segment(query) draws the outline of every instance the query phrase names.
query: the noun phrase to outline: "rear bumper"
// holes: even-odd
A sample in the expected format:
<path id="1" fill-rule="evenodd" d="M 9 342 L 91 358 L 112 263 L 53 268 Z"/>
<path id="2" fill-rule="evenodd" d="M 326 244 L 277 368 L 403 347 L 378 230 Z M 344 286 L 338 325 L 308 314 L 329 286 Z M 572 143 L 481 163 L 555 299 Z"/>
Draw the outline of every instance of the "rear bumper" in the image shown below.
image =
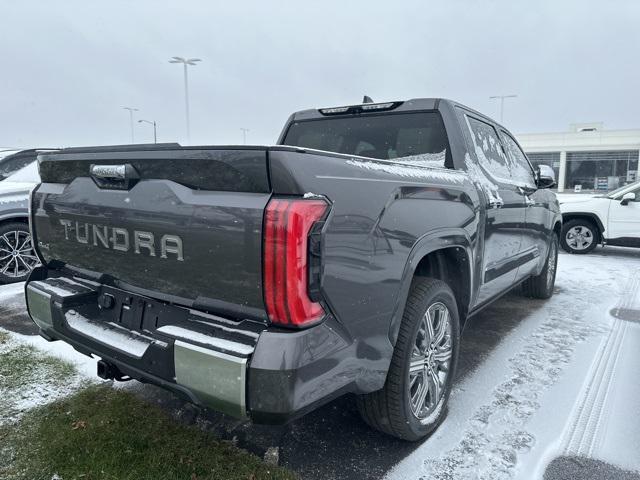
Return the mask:
<path id="1" fill-rule="evenodd" d="M 28 311 L 45 339 L 65 341 L 82 353 L 98 357 L 117 368 L 121 374 L 174 391 L 192 402 L 239 418 L 248 417 L 258 423 L 284 423 L 347 391 L 353 391 L 355 378 L 349 366 L 349 343 L 328 322 L 303 331 L 271 330 L 259 322 L 247 321 L 239 322 L 168 304 L 96 283 L 76 278 L 51 276 L 43 267 L 35 270 L 25 287 Z"/>

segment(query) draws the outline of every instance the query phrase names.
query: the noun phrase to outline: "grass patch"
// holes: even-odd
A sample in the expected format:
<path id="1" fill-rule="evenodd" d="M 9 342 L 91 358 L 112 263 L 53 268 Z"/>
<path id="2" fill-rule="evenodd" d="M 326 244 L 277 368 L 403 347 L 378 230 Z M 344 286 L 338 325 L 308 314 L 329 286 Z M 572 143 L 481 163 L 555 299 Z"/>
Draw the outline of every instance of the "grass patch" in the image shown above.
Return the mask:
<path id="1" fill-rule="evenodd" d="M 12 340 L 11 335 L 5 332 L 0 332 L 0 425 L 6 425 L 15 423 L 23 413 L 37 405 L 41 405 L 74 392 L 82 385 L 83 381 L 71 364 L 62 360 L 49 356 L 32 346 L 26 345 Z"/>
<path id="2" fill-rule="evenodd" d="M 0 478 L 20 480 L 50 480 L 55 473 L 64 480 L 78 479 L 91 480 L 142 480 L 181 479 L 187 480 L 232 479 L 293 479 L 293 474 L 281 468 L 266 465 L 258 458 L 227 443 L 216 440 L 212 435 L 193 427 L 178 424 L 159 408 L 145 403 L 129 393 L 104 386 L 92 386 L 72 396 L 34 410 L 23 416 L 17 427 L 0 429 L 0 443 L 15 445 L 10 465 L 0 466 Z"/>
<path id="3" fill-rule="evenodd" d="M 71 364 L 45 354 L 30 345 L 14 344 L 0 353 L 0 391 L 14 390 L 35 383 L 40 383 L 44 375 L 46 382 L 54 384 L 61 384 L 71 377 L 75 376 L 76 370 Z M 8 345 L 8 339 L 0 337 L 0 344 Z"/>

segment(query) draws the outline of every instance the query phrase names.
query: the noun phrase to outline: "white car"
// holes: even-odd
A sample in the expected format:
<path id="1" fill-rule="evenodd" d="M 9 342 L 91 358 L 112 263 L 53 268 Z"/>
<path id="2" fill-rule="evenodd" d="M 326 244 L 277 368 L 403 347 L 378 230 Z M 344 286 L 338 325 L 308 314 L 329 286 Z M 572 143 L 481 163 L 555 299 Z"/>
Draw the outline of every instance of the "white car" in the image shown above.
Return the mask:
<path id="1" fill-rule="evenodd" d="M 640 247 L 640 181 L 617 189 L 605 195 L 558 195 L 563 219 L 563 226 L 560 242 L 562 247 L 569 253 L 585 254 L 593 250 L 598 243 L 617 246 Z"/>

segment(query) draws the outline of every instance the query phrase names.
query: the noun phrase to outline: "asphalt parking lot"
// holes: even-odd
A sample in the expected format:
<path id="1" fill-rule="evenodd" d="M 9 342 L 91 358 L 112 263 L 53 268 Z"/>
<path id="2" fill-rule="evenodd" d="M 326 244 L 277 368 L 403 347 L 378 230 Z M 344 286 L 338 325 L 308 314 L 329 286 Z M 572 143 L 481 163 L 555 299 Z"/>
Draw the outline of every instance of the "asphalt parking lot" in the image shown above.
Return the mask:
<path id="1" fill-rule="evenodd" d="M 598 476 L 585 478 L 638 478 L 640 432 L 640 388 L 635 385 L 635 373 L 640 366 L 640 324 L 632 312 L 640 311 L 640 250 L 607 247 L 587 256 L 561 255 L 554 297 L 548 301 L 526 299 L 514 291 L 474 317 L 464 331 L 458 375 L 446 419 L 433 436 L 421 443 L 402 442 L 368 429 L 360 419 L 350 397 L 341 398 L 284 427 L 264 427 L 241 422 L 193 406 L 156 387 L 129 382 L 126 387 L 148 401 L 161 405 L 179 422 L 197 425 L 262 456 L 266 451 L 276 452 L 279 463 L 306 479 L 519 478 L 581 478 L 585 471 Z M 17 286 L 1 287 L 0 327 L 27 337 L 37 334 L 25 313 L 21 292 Z M 90 373 L 93 361 L 78 355 L 73 359 L 84 364 L 81 370 Z M 60 356 L 59 348 L 49 344 L 42 347 Z"/>

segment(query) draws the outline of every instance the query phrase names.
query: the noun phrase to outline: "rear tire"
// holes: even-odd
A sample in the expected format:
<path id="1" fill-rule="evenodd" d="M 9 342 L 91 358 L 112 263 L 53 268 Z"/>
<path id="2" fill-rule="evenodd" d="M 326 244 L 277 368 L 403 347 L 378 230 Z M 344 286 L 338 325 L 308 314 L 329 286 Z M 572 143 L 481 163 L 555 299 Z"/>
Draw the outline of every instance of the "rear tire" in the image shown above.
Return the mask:
<path id="1" fill-rule="evenodd" d="M 358 397 L 357 404 L 362 417 L 370 427 L 401 439 L 411 441 L 420 440 L 435 430 L 444 418 L 447 403 L 455 374 L 458 355 L 460 327 L 457 305 L 453 292 L 445 282 L 435 279 L 416 277 L 413 281 L 384 387 L 378 391 Z"/>
<path id="2" fill-rule="evenodd" d="M 576 254 L 586 254 L 592 251 L 597 245 L 600 233 L 596 225 L 591 220 L 578 218 L 571 220 L 563 224 L 560 243 L 563 249 L 569 253 Z"/>
<path id="3" fill-rule="evenodd" d="M 542 299 L 549 299 L 553 294 L 557 268 L 558 244 L 558 238 L 554 232 L 551 240 L 545 265 L 543 269 L 539 275 L 527 279 L 522 285 L 522 290 L 525 296 Z"/>
<path id="4" fill-rule="evenodd" d="M 0 284 L 4 284 L 23 281 L 27 279 L 32 269 L 39 264 L 31 243 L 31 239 L 29 229 L 27 224 L 19 222 L 13 222 L 0 225 Z"/>

